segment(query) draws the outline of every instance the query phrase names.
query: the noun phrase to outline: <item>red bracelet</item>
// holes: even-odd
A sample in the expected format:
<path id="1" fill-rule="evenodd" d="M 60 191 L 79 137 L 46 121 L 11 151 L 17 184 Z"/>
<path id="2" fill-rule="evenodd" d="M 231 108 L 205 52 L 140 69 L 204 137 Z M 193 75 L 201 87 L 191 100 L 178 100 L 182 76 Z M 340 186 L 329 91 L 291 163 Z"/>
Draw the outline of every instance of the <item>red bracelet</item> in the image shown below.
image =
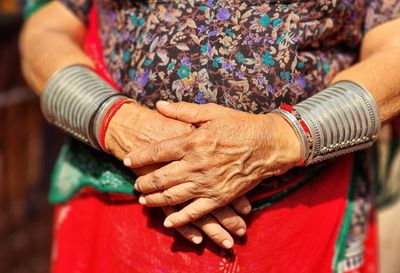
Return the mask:
<path id="1" fill-rule="evenodd" d="M 128 99 L 126 98 L 122 98 L 118 100 L 117 100 L 114 105 L 110 108 L 104 117 L 104 118 L 101 125 L 99 140 L 99 144 L 102 149 L 107 152 L 109 152 L 108 151 L 105 145 L 105 138 L 106 132 L 108 128 L 110 122 L 113 117 L 116 113 L 122 106 L 123 104 L 127 102 Z"/>
<path id="2" fill-rule="evenodd" d="M 311 132 L 309 128 L 306 123 L 305 123 L 301 117 L 293 107 L 292 105 L 286 104 L 282 104 L 279 108 L 288 112 L 295 116 L 306 133 L 307 135 L 311 135 Z"/>
<path id="3" fill-rule="evenodd" d="M 294 108 L 292 105 L 286 104 L 282 104 L 279 108 L 292 114 L 298 121 L 305 132 L 306 133 L 309 146 L 309 154 L 305 155 L 305 157 L 304 162 L 299 163 L 297 166 L 301 166 L 306 162 L 310 155 L 312 150 L 313 141 L 312 140 L 311 132 L 309 128 L 300 115 Z"/>

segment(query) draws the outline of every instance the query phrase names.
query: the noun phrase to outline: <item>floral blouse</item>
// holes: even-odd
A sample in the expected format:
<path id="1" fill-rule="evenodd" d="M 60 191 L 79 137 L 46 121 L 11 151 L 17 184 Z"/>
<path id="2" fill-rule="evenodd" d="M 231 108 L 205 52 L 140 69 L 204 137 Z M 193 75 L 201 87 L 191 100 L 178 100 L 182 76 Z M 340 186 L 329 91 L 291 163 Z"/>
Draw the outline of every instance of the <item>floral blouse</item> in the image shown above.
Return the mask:
<path id="1" fill-rule="evenodd" d="M 143 104 L 153 108 L 157 100 L 182 101 L 197 103 L 215 103 L 247 112 L 266 113 L 285 103 L 294 104 L 325 88 L 337 73 L 356 61 L 360 43 L 365 32 L 374 26 L 400 14 L 400 1 L 392 0 L 351 1 L 347 0 L 321 0 L 317 1 L 295 0 L 144 0 L 131 1 L 125 0 L 94 0 L 99 16 L 100 35 L 104 49 L 104 59 L 112 77 L 122 91 Z M 92 0 L 61 0 L 85 21 Z"/>

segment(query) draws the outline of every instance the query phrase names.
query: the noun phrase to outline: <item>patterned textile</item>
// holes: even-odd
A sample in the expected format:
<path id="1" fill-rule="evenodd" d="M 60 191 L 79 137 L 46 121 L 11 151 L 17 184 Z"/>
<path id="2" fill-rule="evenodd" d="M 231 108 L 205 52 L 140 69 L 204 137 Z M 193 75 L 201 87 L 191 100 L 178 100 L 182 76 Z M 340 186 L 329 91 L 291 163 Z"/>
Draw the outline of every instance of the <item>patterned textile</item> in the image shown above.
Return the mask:
<path id="1" fill-rule="evenodd" d="M 104 49 L 103 53 L 105 62 L 113 79 L 121 90 L 151 108 L 158 99 L 202 103 L 212 102 L 247 112 L 266 113 L 276 108 L 282 103 L 294 104 L 325 88 L 336 74 L 357 60 L 358 49 L 364 31 L 400 14 L 400 1 L 295 1 L 229 0 L 148 0 L 137 1 L 93 0 L 99 11 L 99 32 Z M 85 21 L 91 0 L 61 0 Z"/>
<path id="2" fill-rule="evenodd" d="M 268 1 L 254 0 L 212 1 L 176 0 L 172 1 L 154 0 L 143 1 L 105 0 L 94 0 L 99 16 L 99 30 L 105 64 L 118 88 L 151 109 L 159 99 L 200 103 L 213 102 L 243 111 L 257 113 L 266 113 L 284 103 L 294 104 L 310 96 L 327 86 L 336 74 L 356 61 L 359 44 L 366 30 L 400 15 L 400 1 Z M 367 235 L 367 224 L 370 219 L 373 202 L 372 178 L 368 174 L 371 168 L 358 168 L 353 180 L 357 185 L 349 196 L 348 216 L 341 229 L 343 240 L 338 239 L 336 257 L 334 264 L 336 272 L 345 272 L 359 268 L 364 262 L 364 242 Z M 121 181 L 129 181 L 129 176 L 118 176 L 122 169 L 110 160 L 98 174 L 110 175 L 95 175 L 91 182 L 83 175 L 81 185 L 88 185 L 103 191 L 119 192 L 111 187 Z M 294 177 L 304 176 L 310 169 L 296 169 L 284 176 L 266 181 L 252 193 L 272 192 L 290 184 Z M 75 14 L 87 23 L 87 15 L 92 3 L 84 0 L 62 0 Z M 86 166 L 88 162 L 98 169 L 98 159 L 94 156 L 92 161 L 84 160 L 79 164 L 66 165 L 63 159 L 58 164 L 68 176 L 71 167 L 79 166 L 77 174 L 88 175 Z M 80 188 L 76 187 L 61 198 L 57 194 L 53 201 L 64 201 Z M 58 175 L 54 188 L 59 186 L 63 189 L 73 184 L 64 182 Z M 67 149 L 68 158 L 74 163 L 73 150 Z M 126 193 L 130 185 L 125 183 L 123 188 L 115 187 Z M 368 164 L 364 157 L 357 160 L 358 164 Z M 271 205 L 270 201 L 260 204 L 259 209 Z M 84 146 L 80 155 L 91 154 Z M 108 184 L 103 181 L 113 181 L 107 189 Z M 361 170 L 365 170 L 367 175 L 362 175 Z"/>

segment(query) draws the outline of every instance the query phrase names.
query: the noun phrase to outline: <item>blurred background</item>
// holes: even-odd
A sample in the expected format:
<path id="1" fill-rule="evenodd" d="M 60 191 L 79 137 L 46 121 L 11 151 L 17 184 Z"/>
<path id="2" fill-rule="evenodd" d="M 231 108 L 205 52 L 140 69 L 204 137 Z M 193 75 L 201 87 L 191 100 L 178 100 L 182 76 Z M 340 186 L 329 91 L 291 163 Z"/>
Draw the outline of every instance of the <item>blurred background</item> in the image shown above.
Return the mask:
<path id="1" fill-rule="evenodd" d="M 0 273 L 42 273 L 49 272 L 49 263 L 51 235 L 52 209 L 47 201 L 47 194 L 50 172 L 63 139 L 61 133 L 46 125 L 40 113 L 38 98 L 25 84 L 20 71 L 18 51 L 18 34 L 22 24 L 21 7 L 21 2 L 12 0 L 0 0 L 0 122 L 2 126 L 0 130 Z"/>
<path id="2" fill-rule="evenodd" d="M 1 125 L 0 134 L 0 273 L 42 273 L 49 272 L 49 266 L 51 239 L 52 209 L 47 201 L 47 194 L 50 174 L 63 139 L 63 135 L 57 130 L 47 125 L 41 116 L 38 99 L 25 84 L 20 71 L 18 51 L 18 34 L 22 24 L 22 1 L 12 0 L 0 0 L 0 121 Z M 382 273 L 400 273 L 400 202 L 394 202 L 379 211 L 380 245 L 380 256 Z M 400 178 L 400 163 L 394 170 L 393 177 Z M 391 181 L 392 184 L 399 185 L 400 181 Z M 382 148 L 383 152 L 388 149 L 384 144 Z"/>

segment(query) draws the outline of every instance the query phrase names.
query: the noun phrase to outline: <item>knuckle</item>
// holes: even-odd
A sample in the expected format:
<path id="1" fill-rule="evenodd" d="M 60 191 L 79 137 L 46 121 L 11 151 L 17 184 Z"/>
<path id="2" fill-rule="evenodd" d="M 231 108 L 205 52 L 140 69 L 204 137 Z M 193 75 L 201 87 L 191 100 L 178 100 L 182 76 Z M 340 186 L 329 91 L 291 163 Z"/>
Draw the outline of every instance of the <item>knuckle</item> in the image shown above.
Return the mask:
<path id="1" fill-rule="evenodd" d="M 144 191 L 143 190 L 143 187 L 141 182 L 137 180 L 136 179 L 135 185 L 135 189 L 140 192 Z"/>
<path id="2" fill-rule="evenodd" d="M 210 229 L 207 233 L 207 234 L 213 241 L 218 242 L 223 241 L 225 239 L 224 232 L 216 228 L 212 228 L 214 229 Z"/>
<path id="3" fill-rule="evenodd" d="M 187 219 L 187 220 L 192 222 L 192 221 L 196 220 L 197 216 L 197 213 L 193 210 L 184 210 L 183 213 L 184 218 Z"/>
<path id="4" fill-rule="evenodd" d="M 159 154 L 160 153 L 160 149 L 159 145 L 153 145 L 149 151 L 149 158 L 150 158 L 152 162 L 156 162 Z"/>
<path id="5" fill-rule="evenodd" d="M 209 197 L 213 202 L 215 207 L 221 207 L 225 205 L 226 205 L 227 202 L 224 199 L 224 197 L 228 196 L 227 190 L 224 189 L 226 188 L 219 188 L 221 189 L 216 189 L 213 195 Z"/>
<path id="6" fill-rule="evenodd" d="M 187 226 L 181 226 L 183 227 L 178 227 L 177 229 L 180 234 L 186 238 L 189 238 L 191 236 L 192 230 Z"/>
<path id="7" fill-rule="evenodd" d="M 185 103 L 181 102 L 180 102 L 176 104 L 176 108 L 175 109 L 177 113 L 180 113 L 185 111 L 185 107 L 186 107 Z"/>
<path id="8" fill-rule="evenodd" d="M 224 227 L 225 228 L 230 231 L 233 232 L 245 226 L 245 223 L 243 219 L 235 213 L 228 207 L 223 207 L 214 211 L 214 215 L 218 220 Z"/>
<path id="9" fill-rule="evenodd" d="M 176 203 L 176 199 L 174 195 L 173 196 L 169 190 L 165 190 L 163 193 L 164 200 L 167 204 L 172 205 L 174 205 Z"/>
<path id="10" fill-rule="evenodd" d="M 154 174 L 150 176 L 150 182 L 153 188 L 158 191 L 161 189 L 161 178 L 159 174 L 158 173 L 154 173 Z"/>
<path id="11" fill-rule="evenodd" d="M 195 221 L 194 222 L 196 225 L 203 228 L 206 224 L 211 223 L 211 218 L 209 216 L 206 216 L 202 217 Z"/>
<path id="12" fill-rule="evenodd" d="M 222 221 L 223 226 L 229 230 L 234 231 L 238 230 L 239 228 L 243 227 L 243 224 L 240 218 L 237 216 L 238 217 L 229 218 Z"/>

